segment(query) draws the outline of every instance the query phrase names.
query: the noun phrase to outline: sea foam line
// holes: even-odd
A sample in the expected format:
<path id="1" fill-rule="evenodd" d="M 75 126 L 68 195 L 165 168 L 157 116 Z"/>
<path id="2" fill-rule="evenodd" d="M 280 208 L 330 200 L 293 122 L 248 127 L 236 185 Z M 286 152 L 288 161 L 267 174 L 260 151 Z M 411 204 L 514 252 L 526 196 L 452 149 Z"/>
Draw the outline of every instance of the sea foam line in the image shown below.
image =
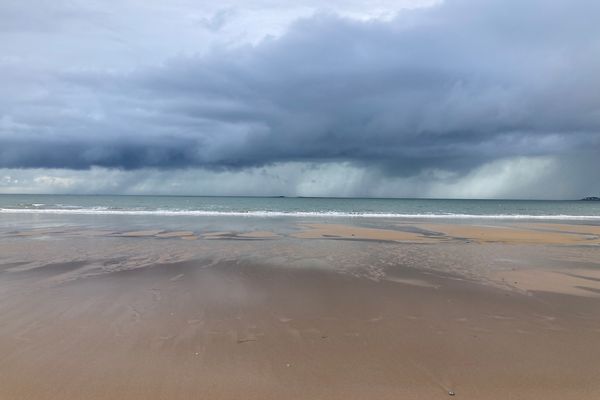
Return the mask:
<path id="1" fill-rule="evenodd" d="M 149 216 L 181 216 L 248 217 L 305 217 L 328 218 L 398 218 L 431 219 L 486 219 L 527 220 L 600 220 L 600 215 L 549 215 L 503 214 L 490 214 L 486 215 L 453 213 L 435 214 L 379 213 L 357 212 L 342 212 L 334 211 L 322 212 L 302 211 L 298 212 L 272 211 L 221 211 L 199 210 L 110 210 L 103 208 L 77 209 L 22 209 L 0 208 L 0 213 L 7 214 L 46 214 L 79 215 L 110 215 Z"/>

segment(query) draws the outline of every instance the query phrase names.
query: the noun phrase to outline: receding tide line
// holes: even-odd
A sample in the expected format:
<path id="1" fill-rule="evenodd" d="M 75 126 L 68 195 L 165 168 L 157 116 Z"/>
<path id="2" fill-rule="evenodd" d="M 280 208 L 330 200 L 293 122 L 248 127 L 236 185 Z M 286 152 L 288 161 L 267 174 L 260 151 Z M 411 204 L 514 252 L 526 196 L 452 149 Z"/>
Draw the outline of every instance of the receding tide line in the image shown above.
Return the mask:
<path id="1" fill-rule="evenodd" d="M 501 214 L 462 214 L 456 213 L 432 214 L 382 213 L 350 212 L 326 211 L 296 211 L 292 212 L 278 211 L 221 211 L 199 210 L 126 210 L 88 209 L 22 209 L 0 208 L 0 213 L 7 214 L 58 214 L 81 215 L 120 215 L 143 216 L 196 216 L 201 217 L 205 216 L 224 217 L 287 217 L 360 218 L 404 218 L 427 219 L 485 219 L 526 220 L 600 220 L 600 215 L 551 215 Z"/>

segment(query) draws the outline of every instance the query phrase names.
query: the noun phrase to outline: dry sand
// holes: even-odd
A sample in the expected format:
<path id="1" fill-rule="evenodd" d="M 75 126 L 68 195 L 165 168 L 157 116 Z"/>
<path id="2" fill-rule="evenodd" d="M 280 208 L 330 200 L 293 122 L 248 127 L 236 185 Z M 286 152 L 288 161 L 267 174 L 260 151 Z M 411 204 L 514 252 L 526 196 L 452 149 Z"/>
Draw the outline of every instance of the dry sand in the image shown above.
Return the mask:
<path id="1" fill-rule="evenodd" d="M 508 243 L 545 244 L 599 244 L 598 238 L 580 230 L 571 231 L 567 229 L 560 229 L 557 225 L 553 229 L 543 230 L 539 229 L 541 224 L 533 225 L 495 226 L 462 225 L 458 224 L 419 224 L 418 226 L 424 229 L 445 234 L 451 237 L 456 238 L 470 239 L 478 242 L 485 243 L 495 242 Z"/>
<path id="2" fill-rule="evenodd" d="M 410 232 L 341 225 L 312 224 L 288 237 L 276 240 L 218 241 L 209 240 L 183 241 L 189 233 L 157 238 L 164 231 L 124 237 L 76 238 L 39 241 L 27 236 L 0 239 L 0 399 L 192 399 L 445 399 L 451 390 L 462 399 L 600 399 L 600 248 L 592 246 L 572 246 L 588 239 L 573 239 L 571 234 L 550 231 L 551 239 L 525 238 L 521 232 L 538 232 L 540 227 L 499 228 L 458 226 L 446 224 L 427 225 L 427 229 L 449 235 L 438 238 Z M 449 240 L 451 236 L 461 237 L 466 232 L 486 245 Z M 549 258 L 560 266 L 543 267 Z"/>
<path id="3" fill-rule="evenodd" d="M 536 269 L 525 269 L 521 270 L 500 271 L 495 273 L 496 278 L 510 286 L 527 291 L 541 291 L 574 295 L 581 296 L 600 297 L 600 270 L 580 269 L 550 270 Z"/>

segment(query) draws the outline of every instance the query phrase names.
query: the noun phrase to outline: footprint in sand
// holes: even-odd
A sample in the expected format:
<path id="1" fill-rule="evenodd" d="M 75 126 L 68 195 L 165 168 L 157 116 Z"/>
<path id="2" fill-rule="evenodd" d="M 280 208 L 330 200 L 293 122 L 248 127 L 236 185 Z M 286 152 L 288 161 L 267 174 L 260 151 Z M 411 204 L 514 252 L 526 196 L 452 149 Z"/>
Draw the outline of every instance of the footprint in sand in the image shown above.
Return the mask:
<path id="1" fill-rule="evenodd" d="M 132 313 L 132 318 L 133 322 L 139 322 L 141 319 L 141 313 L 133 306 L 129 306 L 129 308 Z"/>
<path id="2" fill-rule="evenodd" d="M 157 302 L 161 300 L 162 298 L 160 291 L 160 289 L 153 288 L 152 290 L 151 288 L 153 299 L 156 303 Z"/>

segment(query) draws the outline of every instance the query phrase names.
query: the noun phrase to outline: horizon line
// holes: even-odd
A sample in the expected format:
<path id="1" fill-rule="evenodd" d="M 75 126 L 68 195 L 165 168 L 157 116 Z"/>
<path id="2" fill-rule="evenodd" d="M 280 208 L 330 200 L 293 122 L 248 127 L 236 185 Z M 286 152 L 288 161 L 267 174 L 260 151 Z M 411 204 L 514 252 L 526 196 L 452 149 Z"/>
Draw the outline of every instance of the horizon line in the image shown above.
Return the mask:
<path id="1" fill-rule="evenodd" d="M 300 198 L 309 199 L 361 199 L 384 200 L 461 200 L 484 201 L 583 201 L 588 198 L 596 196 L 585 196 L 581 198 L 556 199 L 540 198 L 477 198 L 424 197 L 381 197 L 359 196 L 354 197 L 350 196 L 306 196 L 294 195 L 290 196 L 286 195 L 208 195 L 186 194 L 137 194 L 115 193 L 0 193 L 0 196 L 111 196 L 134 197 L 189 197 L 222 198 L 226 197 L 233 198 L 281 198 L 296 199 Z"/>

